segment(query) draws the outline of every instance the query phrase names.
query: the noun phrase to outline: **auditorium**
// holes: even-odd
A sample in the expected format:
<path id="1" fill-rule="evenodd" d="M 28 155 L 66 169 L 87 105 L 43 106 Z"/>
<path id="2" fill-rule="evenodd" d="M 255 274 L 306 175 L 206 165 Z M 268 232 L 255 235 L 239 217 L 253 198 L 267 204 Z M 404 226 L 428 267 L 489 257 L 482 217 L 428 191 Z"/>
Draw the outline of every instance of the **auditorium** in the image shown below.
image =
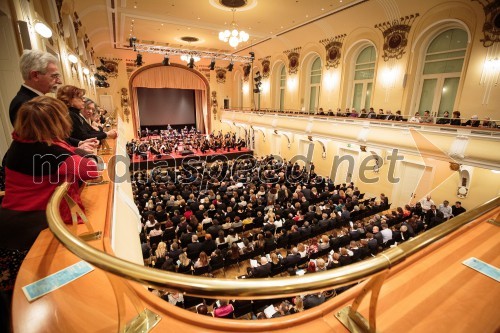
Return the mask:
<path id="1" fill-rule="evenodd" d="M 0 2 L 0 115 L 0 159 L 0 332 L 326 332 L 498 332 L 500 287 L 500 197 L 500 0 L 162 0 L 7 0 Z"/>

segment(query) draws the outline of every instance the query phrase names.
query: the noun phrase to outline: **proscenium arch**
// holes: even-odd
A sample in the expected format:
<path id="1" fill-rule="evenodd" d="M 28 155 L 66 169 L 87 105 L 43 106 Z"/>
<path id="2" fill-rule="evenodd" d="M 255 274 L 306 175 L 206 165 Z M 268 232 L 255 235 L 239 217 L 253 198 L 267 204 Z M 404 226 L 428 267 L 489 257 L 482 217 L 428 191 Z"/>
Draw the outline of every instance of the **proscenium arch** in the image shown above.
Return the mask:
<path id="1" fill-rule="evenodd" d="M 131 76 L 129 80 L 129 94 L 131 103 L 132 115 L 133 126 L 134 130 L 134 134 L 137 135 L 139 127 L 138 100 L 137 99 L 136 92 L 133 85 L 134 80 L 145 71 L 158 67 L 163 68 L 176 67 L 185 70 L 194 74 L 204 83 L 206 90 L 206 106 L 207 108 L 206 115 L 202 115 L 204 119 L 205 123 L 205 129 L 207 134 L 211 132 L 211 125 L 210 90 L 210 86 L 209 82 L 204 75 L 200 72 L 194 69 L 189 68 L 186 66 L 181 64 L 171 63 L 170 66 L 164 66 L 160 63 L 155 63 L 153 64 L 144 66 L 136 70 Z"/>

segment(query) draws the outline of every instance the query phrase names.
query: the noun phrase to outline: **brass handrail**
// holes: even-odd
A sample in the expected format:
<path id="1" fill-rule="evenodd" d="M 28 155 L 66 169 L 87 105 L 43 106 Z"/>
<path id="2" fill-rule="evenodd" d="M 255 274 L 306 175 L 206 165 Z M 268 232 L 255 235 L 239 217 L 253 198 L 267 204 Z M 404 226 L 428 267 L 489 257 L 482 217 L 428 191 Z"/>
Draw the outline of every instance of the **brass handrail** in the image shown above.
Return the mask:
<path id="1" fill-rule="evenodd" d="M 151 286 L 182 291 L 190 295 L 201 297 L 222 297 L 234 299 L 263 299 L 294 296 L 300 294 L 322 291 L 352 284 L 388 269 L 429 245 L 500 205 L 500 197 L 491 200 L 402 244 L 387 250 L 376 257 L 343 267 L 332 270 L 302 276 L 260 279 L 217 279 L 173 273 L 146 267 L 115 257 L 92 247 L 76 236 L 71 233 L 62 220 L 59 211 L 60 203 L 70 184 L 64 183 L 57 188 L 48 203 L 47 214 L 49 228 L 60 242 L 78 257 L 110 273 Z"/>

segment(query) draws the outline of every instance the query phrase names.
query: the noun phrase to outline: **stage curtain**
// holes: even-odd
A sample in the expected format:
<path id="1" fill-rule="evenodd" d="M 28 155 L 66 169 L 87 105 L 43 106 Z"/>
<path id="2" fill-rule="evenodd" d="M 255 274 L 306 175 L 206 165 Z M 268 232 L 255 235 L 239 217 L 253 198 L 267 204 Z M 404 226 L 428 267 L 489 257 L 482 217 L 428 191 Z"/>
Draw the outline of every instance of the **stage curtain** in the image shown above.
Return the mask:
<path id="1" fill-rule="evenodd" d="M 137 129 L 140 129 L 140 123 L 138 115 L 137 87 L 156 88 L 193 89 L 195 91 L 196 119 L 197 123 L 197 129 L 203 132 L 208 133 L 209 120 L 208 113 L 207 92 L 208 88 L 203 80 L 196 74 L 188 70 L 181 67 L 169 66 L 159 66 L 146 69 L 137 74 L 133 79 L 131 92 L 134 103 Z"/>

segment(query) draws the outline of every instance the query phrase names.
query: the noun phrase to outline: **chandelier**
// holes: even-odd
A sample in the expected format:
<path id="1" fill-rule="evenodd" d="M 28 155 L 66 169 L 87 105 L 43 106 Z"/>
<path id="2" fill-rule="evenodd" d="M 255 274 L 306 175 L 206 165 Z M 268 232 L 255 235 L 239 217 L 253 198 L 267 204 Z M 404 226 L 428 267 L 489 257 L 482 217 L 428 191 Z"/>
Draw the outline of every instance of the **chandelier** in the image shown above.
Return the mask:
<path id="1" fill-rule="evenodd" d="M 243 31 L 240 31 L 236 28 L 238 27 L 234 19 L 234 17 L 236 9 L 232 9 L 233 15 L 233 19 L 231 25 L 231 30 L 227 29 L 224 31 L 219 32 L 219 39 L 224 42 L 229 42 L 230 46 L 235 48 L 237 47 L 239 43 L 248 41 L 249 37 L 248 33 L 247 33 Z"/>

